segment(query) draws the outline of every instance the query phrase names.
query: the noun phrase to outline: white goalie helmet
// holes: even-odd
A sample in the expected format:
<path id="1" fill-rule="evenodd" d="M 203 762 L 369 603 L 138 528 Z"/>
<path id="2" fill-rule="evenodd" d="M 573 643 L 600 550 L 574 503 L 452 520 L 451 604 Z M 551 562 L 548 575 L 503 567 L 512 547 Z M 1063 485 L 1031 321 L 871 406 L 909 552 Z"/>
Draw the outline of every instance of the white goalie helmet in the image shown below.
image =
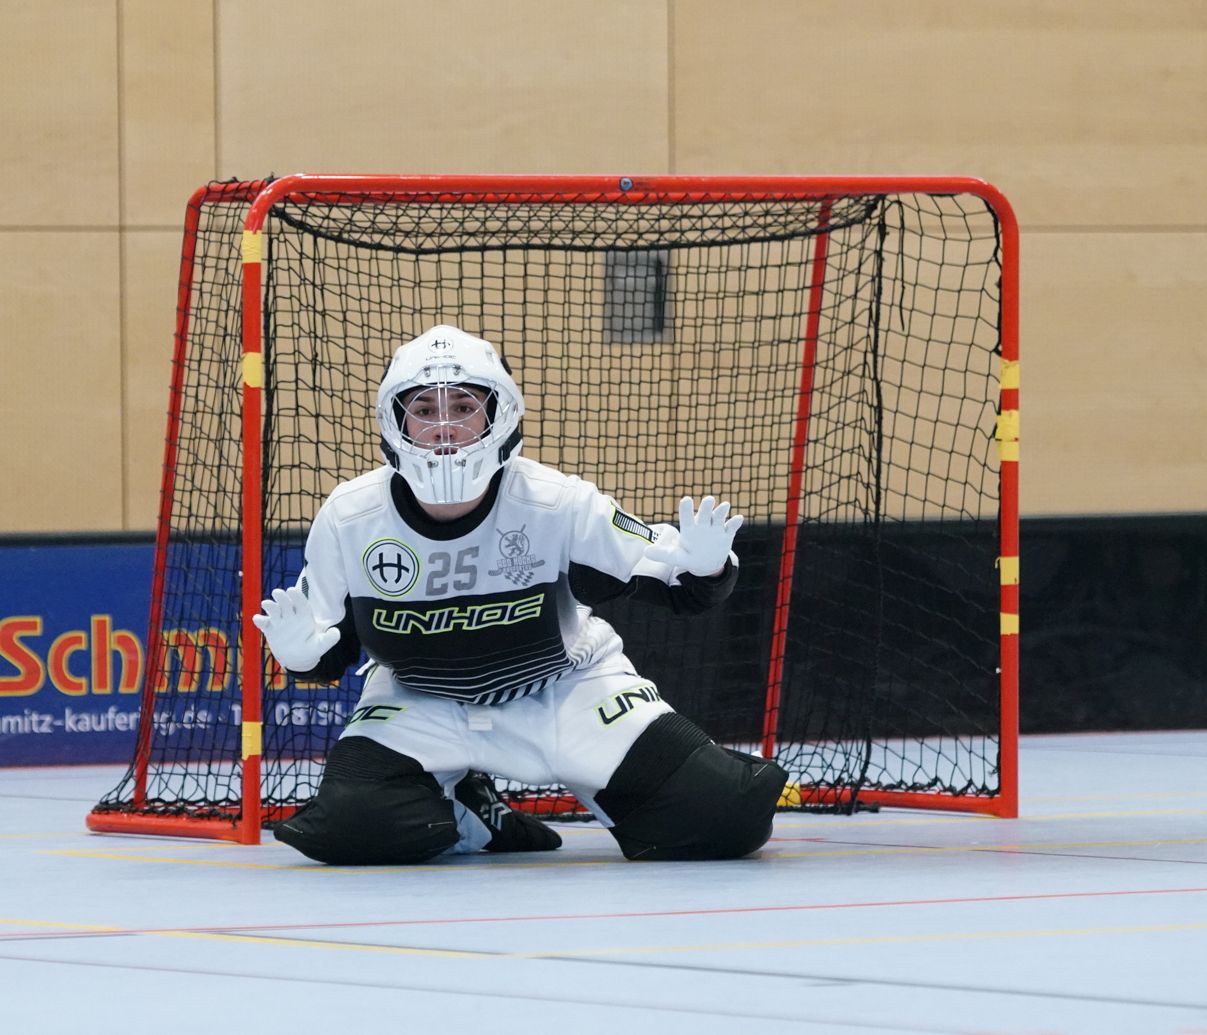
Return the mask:
<path id="1" fill-rule="evenodd" d="M 491 343 L 448 325 L 437 325 L 397 349 L 378 390 L 376 410 L 385 457 L 402 476 L 420 501 L 434 504 L 467 502 L 484 493 L 494 475 L 521 447 L 520 420 L 524 411 L 523 396 Z"/>

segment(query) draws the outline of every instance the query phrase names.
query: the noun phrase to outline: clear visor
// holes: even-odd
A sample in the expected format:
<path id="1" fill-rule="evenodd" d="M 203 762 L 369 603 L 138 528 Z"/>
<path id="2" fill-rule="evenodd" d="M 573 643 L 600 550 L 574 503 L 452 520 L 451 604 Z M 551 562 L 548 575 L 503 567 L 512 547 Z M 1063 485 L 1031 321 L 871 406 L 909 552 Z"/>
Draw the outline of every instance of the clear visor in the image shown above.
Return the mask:
<path id="1" fill-rule="evenodd" d="M 473 385 L 436 385 L 411 389 L 394 400 L 394 414 L 403 438 L 421 448 L 433 450 L 438 456 L 450 454 L 481 441 L 488 435 L 491 422 L 490 407 L 493 391 Z"/>

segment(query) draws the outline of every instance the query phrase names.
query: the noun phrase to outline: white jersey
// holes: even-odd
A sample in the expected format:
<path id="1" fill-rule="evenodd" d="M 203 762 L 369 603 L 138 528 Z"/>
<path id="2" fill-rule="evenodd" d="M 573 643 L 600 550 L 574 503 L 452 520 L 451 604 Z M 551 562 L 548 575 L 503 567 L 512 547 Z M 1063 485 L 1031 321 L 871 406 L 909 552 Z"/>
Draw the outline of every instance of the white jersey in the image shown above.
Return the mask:
<path id="1" fill-rule="evenodd" d="M 651 541 L 680 534 L 672 525 L 649 525 L 628 514 L 590 483 L 518 456 L 500 471 L 482 503 L 466 516 L 450 522 L 435 522 L 420 509 L 402 478 L 384 466 L 339 486 L 322 506 L 310 530 L 300 583 L 321 626 L 340 626 L 341 640 L 306 677 L 334 680 L 362 649 L 407 689 L 475 704 L 496 705 L 538 692 L 566 673 L 585 668 L 623 649 L 611 625 L 591 614 L 590 605 L 621 596 L 635 596 L 690 613 L 704 610 L 729 594 L 736 579 L 736 559 L 732 554 L 721 577 L 698 578 L 644 558 Z"/>

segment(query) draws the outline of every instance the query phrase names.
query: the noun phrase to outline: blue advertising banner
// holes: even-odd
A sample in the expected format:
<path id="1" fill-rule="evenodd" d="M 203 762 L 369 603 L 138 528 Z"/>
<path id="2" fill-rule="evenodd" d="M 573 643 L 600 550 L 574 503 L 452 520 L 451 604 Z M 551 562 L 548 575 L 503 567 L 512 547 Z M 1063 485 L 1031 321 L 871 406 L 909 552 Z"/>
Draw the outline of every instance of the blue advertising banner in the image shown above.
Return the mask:
<path id="1" fill-rule="evenodd" d="M 36 545 L 0 545 L 0 766 L 130 762 L 134 749 L 146 646 L 153 545 L 150 541 Z"/>

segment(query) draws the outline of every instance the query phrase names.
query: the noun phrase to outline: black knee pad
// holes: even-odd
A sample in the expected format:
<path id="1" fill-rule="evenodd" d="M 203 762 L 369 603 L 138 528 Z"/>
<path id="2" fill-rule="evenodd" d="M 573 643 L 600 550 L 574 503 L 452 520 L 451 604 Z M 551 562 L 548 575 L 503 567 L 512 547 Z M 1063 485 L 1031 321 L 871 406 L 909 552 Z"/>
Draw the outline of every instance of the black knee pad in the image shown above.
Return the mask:
<path id="1" fill-rule="evenodd" d="M 313 860 L 336 865 L 392 865 L 422 862 L 453 846 L 459 838 L 451 801 L 445 798 L 434 778 L 415 760 L 360 736 L 340 738 L 329 756 L 317 795 L 294 815 L 273 827 L 274 836 Z"/>
<path id="2" fill-rule="evenodd" d="M 596 801 L 614 822 L 611 832 L 627 858 L 649 860 L 723 859 L 744 857 L 762 846 L 770 836 L 774 812 L 789 774 L 774 762 L 719 747 L 692 723 L 676 713 L 661 716 L 639 737 Z"/>

